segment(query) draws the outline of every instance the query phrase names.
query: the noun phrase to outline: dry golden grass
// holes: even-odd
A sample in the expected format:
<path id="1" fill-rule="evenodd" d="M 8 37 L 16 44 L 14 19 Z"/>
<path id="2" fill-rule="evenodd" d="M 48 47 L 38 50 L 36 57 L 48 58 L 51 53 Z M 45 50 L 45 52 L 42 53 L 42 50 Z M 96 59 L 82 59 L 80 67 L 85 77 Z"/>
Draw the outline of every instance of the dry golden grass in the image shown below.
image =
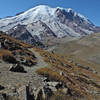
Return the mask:
<path id="1" fill-rule="evenodd" d="M 52 66 L 56 67 L 61 70 L 66 71 L 68 73 L 69 72 L 70 73 L 74 73 L 78 74 L 83 73 L 87 75 L 90 75 L 88 76 L 95 79 L 96 78 L 98 80 L 100 80 L 100 76 L 97 75 L 92 73 L 92 72 L 89 71 L 83 68 L 79 67 L 77 67 L 74 63 L 70 63 L 66 60 L 65 59 L 65 58 L 56 54 L 51 53 L 47 51 L 45 51 L 41 49 L 36 48 L 33 50 L 35 50 L 41 54 L 41 56 L 43 56 L 45 61 L 52 65 Z M 55 62 L 52 62 L 51 59 L 55 59 Z M 63 68 L 63 63 L 65 65 Z"/>
<path id="2" fill-rule="evenodd" d="M 8 49 L 9 50 L 5 49 L 7 50 L 0 50 L 0 59 L 1 57 L 4 61 L 5 58 L 7 61 L 11 59 L 9 58 L 17 60 L 16 57 L 19 59 L 18 57 L 23 58 L 25 58 L 23 59 L 33 64 L 35 64 L 37 62 L 36 59 L 35 55 L 29 50 L 28 49 L 28 48 L 32 48 L 34 46 L 21 42 L 23 41 L 17 40 L 9 35 L 5 34 L 0 32 L 0 38 L 2 39 L 0 39 L 3 43 L 5 39 L 6 40 L 7 38 L 8 42 L 7 44 L 6 42 L 6 45 Z M 9 42 L 10 44 L 10 42 L 14 44 L 15 46 L 15 51 L 12 46 L 10 46 Z M 6 58 L 7 55 L 7 60 Z M 16 47 L 17 46 L 19 47 Z M 4 56 L 4 59 L 3 58 Z"/>
<path id="3" fill-rule="evenodd" d="M 8 50 L 3 49 L 1 50 L 0 51 L 0 58 L 4 57 L 2 56 L 8 56 L 6 55 L 10 56 L 13 56 L 12 52 Z"/>
<path id="4" fill-rule="evenodd" d="M 4 34 L 0 33 L 0 38 L 5 38 L 10 40 L 21 45 L 22 47 L 27 48 L 32 48 L 33 46 L 29 44 L 25 43 L 20 40 L 18 40 L 14 38 L 7 34 L 2 33 Z"/>
<path id="5" fill-rule="evenodd" d="M 79 95 L 84 96 L 82 95 L 86 95 L 86 94 L 83 87 L 82 88 L 81 84 L 75 81 L 73 81 L 73 79 L 71 77 L 67 76 L 67 77 L 60 75 L 60 73 L 56 71 L 51 70 L 53 69 L 47 68 L 42 68 L 36 71 L 39 75 L 42 75 L 49 78 L 50 80 L 59 81 L 60 81 L 66 84 L 68 88 L 74 91 Z"/>
<path id="6" fill-rule="evenodd" d="M 51 65 L 51 68 L 48 69 L 48 68 L 39 69 L 37 72 L 39 74 L 44 76 L 48 76 L 50 79 L 57 80 L 64 82 L 67 86 L 69 88 L 74 91 L 78 94 L 82 95 L 86 95 L 84 96 L 88 99 L 86 100 L 94 100 L 92 99 L 92 95 L 91 93 L 87 93 L 86 89 L 90 89 L 91 91 L 91 85 L 93 90 L 94 88 L 94 91 L 98 91 L 100 88 L 99 89 L 100 78 L 99 76 L 83 68 L 78 67 L 73 63 L 71 63 L 66 60 L 65 59 L 65 58 L 56 54 L 54 54 L 50 52 L 42 50 L 43 49 L 34 48 L 35 51 L 39 52 L 42 57 L 43 57 L 45 61 Z M 66 76 L 65 78 L 65 76 L 61 76 L 59 73 L 59 71 L 63 71 Z M 89 80 L 93 79 L 92 80 L 92 81 Z M 87 77 L 88 75 L 88 79 Z M 97 80 L 97 84 L 96 82 Z M 55 69 L 57 70 L 54 70 Z M 75 78 L 76 77 L 78 78 Z"/>
<path id="7" fill-rule="evenodd" d="M 64 94 L 61 90 L 59 90 L 53 94 L 50 99 L 51 100 L 83 100 L 80 98 L 72 96 L 68 96 Z"/>
<path id="8" fill-rule="evenodd" d="M 36 71 L 36 72 L 41 75 L 48 77 L 50 80 L 54 80 L 59 81 L 61 77 L 59 73 L 55 71 L 54 71 L 50 68 L 42 68 Z"/>
<path id="9" fill-rule="evenodd" d="M 0 50 L 0 59 L 1 59 L 6 62 L 12 63 L 16 63 L 17 62 L 14 56 L 11 51 L 7 50 Z"/>
<path id="10" fill-rule="evenodd" d="M 21 54 L 25 56 L 26 55 L 28 55 L 30 58 L 35 59 L 36 59 L 35 55 L 30 51 L 27 49 L 25 50 L 20 49 L 13 51 L 17 53 L 17 54 Z"/>
<path id="11" fill-rule="evenodd" d="M 33 57 L 25 56 L 24 55 L 24 60 L 29 61 L 31 61 L 33 64 L 37 62 L 37 60 L 32 58 Z"/>

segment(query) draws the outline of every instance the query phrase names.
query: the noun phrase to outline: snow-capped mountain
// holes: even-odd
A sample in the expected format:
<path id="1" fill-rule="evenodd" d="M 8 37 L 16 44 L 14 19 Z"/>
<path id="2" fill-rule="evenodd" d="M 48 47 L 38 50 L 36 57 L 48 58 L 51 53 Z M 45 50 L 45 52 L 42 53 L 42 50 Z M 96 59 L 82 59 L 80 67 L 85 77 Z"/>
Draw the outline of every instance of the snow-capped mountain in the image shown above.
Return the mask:
<path id="1" fill-rule="evenodd" d="M 11 33 L 15 34 L 13 33 L 19 28 L 15 28 L 19 25 L 25 25 L 26 30 L 30 33 L 33 37 L 36 36 L 41 40 L 45 37 L 52 36 L 57 38 L 58 37 L 73 36 L 80 36 L 93 33 L 93 32 L 98 31 L 99 31 L 98 27 L 96 30 L 96 27 L 92 22 L 82 15 L 76 12 L 70 8 L 67 9 L 58 7 L 56 8 L 52 8 L 48 6 L 44 5 L 41 5 L 30 9 L 29 10 L 22 13 L 20 13 L 13 17 L 3 18 L 5 19 L 0 19 L 0 30 L 3 31 Z M 13 32 L 11 31 L 12 29 L 13 31 Z"/>

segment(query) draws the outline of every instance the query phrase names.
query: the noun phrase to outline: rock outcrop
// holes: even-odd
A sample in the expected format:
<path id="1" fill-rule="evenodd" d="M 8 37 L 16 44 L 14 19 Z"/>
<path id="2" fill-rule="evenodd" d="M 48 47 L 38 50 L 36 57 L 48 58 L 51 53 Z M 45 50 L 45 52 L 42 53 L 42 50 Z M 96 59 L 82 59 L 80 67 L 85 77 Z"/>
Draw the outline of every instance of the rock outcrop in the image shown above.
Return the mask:
<path id="1" fill-rule="evenodd" d="M 1 52 L 0 50 L 1 55 L 1 58 L 6 62 L 15 64 L 20 63 L 26 66 L 31 66 L 36 64 L 36 58 L 32 52 L 27 49 L 27 46 L 30 46 L 31 48 L 31 45 L 26 44 L 22 42 L 19 40 L 17 40 L 13 38 L 8 35 L 5 34 L 1 32 L 0 36 L 0 40 L 1 46 L 0 44 L 1 48 L 0 46 Z"/>
<path id="2" fill-rule="evenodd" d="M 25 69 L 24 68 L 24 67 L 19 64 L 17 64 L 10 66 L 10 67 L 9 71 L 16 72 L 26 73 Z"/>

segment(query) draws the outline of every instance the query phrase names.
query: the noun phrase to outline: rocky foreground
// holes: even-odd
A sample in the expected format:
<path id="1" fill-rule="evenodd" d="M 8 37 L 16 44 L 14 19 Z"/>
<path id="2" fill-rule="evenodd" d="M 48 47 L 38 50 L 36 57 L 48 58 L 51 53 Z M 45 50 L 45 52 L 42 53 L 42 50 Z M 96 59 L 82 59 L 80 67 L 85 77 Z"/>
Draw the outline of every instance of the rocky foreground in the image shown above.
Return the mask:
<path id="1" fill-rule="evenodd" d="M 60 56 L 56 54 L 53 52 L 44 51 L 43 49 L 36 48 L 28 44 L 24 43 L 9 36 L 1 32 L 0 35 L 0 100 L 100 100 L 100 77 L 96 71 L 90 67 L 83 66 L 79 63 L 76 63 L 70 60 L 67 61 L 64 57 L 65 56 Z"/>

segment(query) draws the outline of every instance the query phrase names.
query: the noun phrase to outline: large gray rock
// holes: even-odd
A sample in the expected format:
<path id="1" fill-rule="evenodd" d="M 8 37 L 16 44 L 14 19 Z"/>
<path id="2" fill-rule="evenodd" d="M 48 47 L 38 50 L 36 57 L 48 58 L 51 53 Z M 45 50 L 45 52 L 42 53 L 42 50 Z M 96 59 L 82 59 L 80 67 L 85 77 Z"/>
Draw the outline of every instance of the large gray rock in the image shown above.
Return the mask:
<path id="1" fill-rule="evenodd" d="M 4 89 L 4 87 L 0 85 L 0 90 Z"/>
<path id="2" fill-rule="evenodd" d="M 13 64 L 15 65 L 11 65 L 9 71 L 16 72 L 26 73 L 26 70 L 25 72 L 24 67 L 19 64 Z"/>
<path id="3" fill-rule="evenodd" d="M 2 95 L 4 94 L 0 94 L 0 100 L 5 100 L 4 96 Z"/>

